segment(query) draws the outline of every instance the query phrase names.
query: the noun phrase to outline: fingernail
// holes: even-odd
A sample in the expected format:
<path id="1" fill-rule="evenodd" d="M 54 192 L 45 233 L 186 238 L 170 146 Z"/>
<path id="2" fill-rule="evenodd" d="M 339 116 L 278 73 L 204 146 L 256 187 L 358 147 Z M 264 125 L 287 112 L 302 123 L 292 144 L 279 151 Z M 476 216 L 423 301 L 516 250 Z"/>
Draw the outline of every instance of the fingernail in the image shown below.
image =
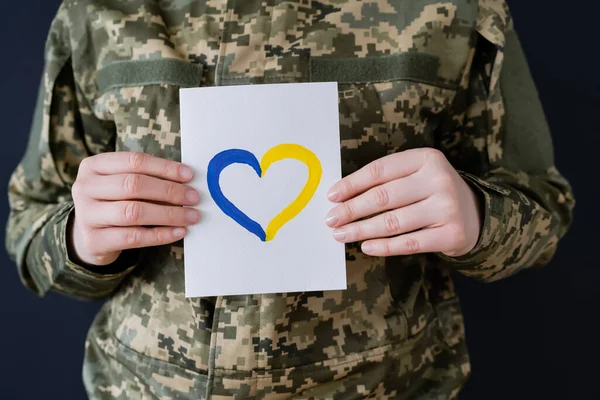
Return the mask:
<path id="1" fill-rule="evenodd" d="M 193 172 L 190 168 L 185 166 L 181 166 L 179 170 L 181 177 L 183 177 L 185 179 L 189 179 L 193 176 Z"/>
<path id="2" fill-rule="evenodd" d="M 173 230 L 173 235 L 176 237 L 183 237 L 185 235 L 186 231 L 184 228 L 177 228 Z"/>
<path id="3" fill-rule="evenodd" d="M 330 189 L 330 190 L 327 194 L 327 198 L 331 201 L 335 201 L 338 197 L 339 193 L 338 191 L 334 189 Z"/>
<path id="4" fill-rule="evenodd" d="M 339 241 L 344 241 L 346 238 L 346 231 L 345 229 L 341 229 L 340 230 L 336 230 L 333 234 L 335 239 Z"/>
<path id="5" fill-rule="evenodd" d="M 197 210 L 191 209 L 189 209 L 185 211 L 185 218 L 190 222 L 194 223 L 198 222 L 199 218 L 199 213 Z"/>
<path id="6" fill-rule="evenodd" d="M 325 220 L 325 222 L 328 226 L 332 227 L 333 226 L 337 223 L 338 219 L 336 215 L 328 215 Z"/>
<path id="7" fill-rule="evenodd" d="M 186 198 L 189 202 L 193 203 L 197 203 L 199 200 L 199 195 L 197 191 L 195 190 L 188 190 L 186 193 Z"/>
<path id="8" fill-rule="evenodd" d="M 372 252 L 375 248 L 376 247 L 372 244 L 370 243 L 366 243 L 361 246 L 363 252 L 368 253 Z"/>

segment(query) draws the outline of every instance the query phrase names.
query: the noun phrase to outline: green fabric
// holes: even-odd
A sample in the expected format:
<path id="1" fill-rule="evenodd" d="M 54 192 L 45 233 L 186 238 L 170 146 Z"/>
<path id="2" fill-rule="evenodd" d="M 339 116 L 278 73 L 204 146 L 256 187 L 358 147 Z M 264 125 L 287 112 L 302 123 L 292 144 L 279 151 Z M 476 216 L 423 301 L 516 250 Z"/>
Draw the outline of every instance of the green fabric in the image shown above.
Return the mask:
<path id="1" fill-rule="evenodd" d="M 341 58 L 315 57 L 310 60 L 310 67 L 311 81 L 318 82 L 336 81 L 340 83 L 352 83 L 379 82 L 397 80 L 410 80 L 438 84 L 439 59 L 432 55 L 421 53 L 400 53 L 395 55 L 360 58 Z"/>
<path id="2" fill-rule="evenodd" d="M 59 69 L 51 70 L 41 79 L 38 90 L 36 104 L 24 159 L 28 159 L 32 161 L 22 164 L 25 172 L 30 179 L 39 179 L 39 174 L 41 163 L 40 157 L 27 157 L 30 155 L 35 155 L 39 152 L 42 141 L 42 134 L 44 130 L 44 114 L 46 90 L 54 88 L 56 80 L 63 78 L 71 83 L 73 80 L 73 72 L 68 53 L 63 60 L 56 60 L 56 64 L 61 66 Z M 46 77 L 48 80 L 48 89 L 46 86 Z"/>
<path id="3" fill-rule="evenodd" d="M 513 31 L 508 31 L 506 35 L 505 54 L 504 64 L 500 76 L 500 84 L 506 112 L 505 129 L 503 133 L 503 158 L 506 168 L 524 171 L 530 173 L 542 173 L 548 168 L 554 165 L 554 158 L 551 134 L 526 58 L 517 34 Z"/>
<path id="4" fill-rule="evenodd" d="M 45 87 L 44 80 L 42 78 L 38 91 L 34 116 L 32 122 L 26 150 L 24 158 L 31 154 L 37 154 L 43 129 Z M 23 163 L 23 167 L 26 174 L 32 179 L 39 179 L 41 162 L 40 158 L 37 158 L 28 163 Z"/>
<path id="5" fill-rule="evenodd" d="M 159 60 L 131 61 L 117 62 L 99 70 L 97 74 L 97 83 L 99 92 L 114 88 L 130 86 L 139 86 L 152 84 L 167 83 L 183 87 L 199 87 L 202 76 L 203 68 L 201 64 L 194 64 L 176 59 L 161 59 Z"/>

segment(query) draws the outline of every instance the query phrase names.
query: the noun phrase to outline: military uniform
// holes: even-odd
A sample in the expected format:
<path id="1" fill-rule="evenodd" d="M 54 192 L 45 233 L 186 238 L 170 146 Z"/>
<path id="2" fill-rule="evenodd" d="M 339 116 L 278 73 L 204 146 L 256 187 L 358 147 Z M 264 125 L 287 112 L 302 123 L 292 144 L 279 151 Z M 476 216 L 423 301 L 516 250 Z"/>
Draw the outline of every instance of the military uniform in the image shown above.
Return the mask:
<path id="1" fill-rule="evenodd" d="M 53 290 L 76 298 L 108 299 L 89 330 L 83 376 L 91 399 L 317 398 L 445 399 L 455 397 L 470 373 L 461 312 L 450 273 L 454 270 L 486 282 L 504 278 L 525 268 L 546 264 L 570 225 L 574 201 L 569 184 L 555 168 L 551 138 L 507 5 L 502 0 L 264 0 L 65 0 L 52 24 L 47 43 L 45 66 L 36 115 L 27 152 L 10 180 L 10 216 L 6 246 L 15 260 L 24 285 L 41 295 Z M 382 258 L 366 256 L 355 243 L 346 246 L 348 290 L 342 291 L 192 298 L 184 298 L 183 243 L 127 252 L 112 266 L 92 268 L 79 265 L 69 257 L 64 232 L 73 207 L 70 191 L 81 160 L 93 154 L 116 151 L 138 151 L 180 161 L 179 88 L 186 87 L 304 82 L 338 81 L 343 175 L 385 155 L 417 147 L 439 148 L 481 199 L 484 218 L 480 239 L 471 253 L 455 258 L 435 254 Z"/>

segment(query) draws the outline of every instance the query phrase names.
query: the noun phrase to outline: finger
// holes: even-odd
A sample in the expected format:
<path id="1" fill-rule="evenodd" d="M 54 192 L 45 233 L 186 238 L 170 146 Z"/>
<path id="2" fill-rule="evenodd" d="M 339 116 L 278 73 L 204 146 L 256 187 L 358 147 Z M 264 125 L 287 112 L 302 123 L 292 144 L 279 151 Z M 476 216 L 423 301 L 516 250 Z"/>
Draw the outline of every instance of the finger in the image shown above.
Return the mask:
<path id="1" fill-rule="evenodd" d="M 117 201 L 113 202 L 96 202 L 94 206 L 94 212 L 88 214 L 88 224 L 94 227 L 123 226 L 189 226 L 198 222 L 200 217 L 198 210 L 191 208 L 172 206 L 164 206 L 138 201 Z"/>
<path id="2" fill-rule="evenodd" d="M 188 186 L 175 182 L 139 174 L 115 174 L 117 175 L 97 176 L 92 181 L 79 183 L 83 186 L 82 190 L 88 197 L 98 200 L 147 200 L 164 203 L 180 205 L 196 205 L 199 201 L 199 195 L 197 191 Z"/>
<path id="3" fill-rule="evenodd" d="M 183 238 L 187 230 L 183 227 L 174 227 L 176 228 L 166 227 L 145 228 L 137 227 L 109 227 L 94 231 L 95 250 L 99 253 L 107 253 L 129 249 L 140 248 L 163 245 L 175 242 Z"/>
<path id="4" fill-rule="evenodd" d="M 373 256 L 382 256 L 382 257 L 423 253 L 443 251 L 447 251 L 446 239 L 444 238 L 445 232 L 442 226 L 434 228 L 428 228 L 413 232 L 390 238 L 386 238 L 364 241 L 361 246 L 363 253 Z"/>
<path id="5" fill-rule="evenodd" d="M 418 171 L 424 162 L 424 155 L 423 149 L 411 149 L 383 157 L 368 164 L 354 173 L 347 176 L 332 186 L 327 195 L 329 200 L 335 202 L 344 201 L 366 191 L 371 188 L 392 180 L 408 176 Z"/>
<path id="6" fill-rule="evenodd" d="M 337 206 L 327 214 L 325 221 L 328 226 L 333 227 L 339 227 L 361 218 L 381 212 L 398 208 L 423 200 L 431 194 L 428 188 L 420 182 L 416 175 L 412 175 L 407 177 L 395 180 L 375 187 L 359 195 L 344 202 Z"/>
<path id="7" fill-rule="evenodd" d="M 369 219 L 349 224 L 334 230 L 333 235 L 336 240 L 343 243 L 347 243 L 376 238 L 382 238 L 394 236 L 414 231 L 433 224 L 437 221 L 434 213 L 429 212 L 429 205 L 425 200 L 414 204 L 381 214 Z"/>
<path id="8" fill-rule="evenodd" d="M 168 160 L 156 157 L 148 154 L 137 152 L 113 152 L 109 153 L 104 153 L 87 158 L 83 160 L 80 166 L 80 170 L 83 174 L 94 173 L 102 175 L 125 174 L 131 173 L 148 175 L 177 182 L 187 182 L 193 177 L 193 173 L 192 169 L 178 162 Z"/>

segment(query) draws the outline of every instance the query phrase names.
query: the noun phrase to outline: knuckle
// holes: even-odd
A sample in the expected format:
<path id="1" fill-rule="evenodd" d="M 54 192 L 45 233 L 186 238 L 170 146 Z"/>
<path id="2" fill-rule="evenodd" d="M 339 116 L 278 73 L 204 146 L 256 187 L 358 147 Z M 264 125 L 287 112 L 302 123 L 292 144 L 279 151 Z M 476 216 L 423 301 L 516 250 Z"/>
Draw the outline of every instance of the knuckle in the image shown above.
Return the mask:
<path id="1" fill-rule="evenodd" d="M 154 228 L 153 231 L 153 238 L 155 243 L 158 244 L 162 244 L 162 243 L 166 242 L 166 238 L 164 234 L 161 229 L 158 228 Z"/>
<path id="2" fill-rule="evenodd" d="M 439 199 L 439 203 L 437 208 L 441 211 L 443 219 L 450 221 L 455 220 L 460 211 L 459 203 L 449 196 L 445 196 Z"/>
<path id="3" fill-rule="evenodd" d="M 177 168 L 176 164 L 172 162 L 168 161 L 164 163 L 163 168 L 163 175 L 169 177 L 176 176 L 178 175 Z"/>
<path id="4" fill-rule="evenodd" d="M 95 247 L 95 243 L 96 243 L 94 231 L 88 231 L 90 232 L 85 232 L 83 235 L 83 245 L 88 253 L 94 255 L 96 255 Z"/>
<path id="5" fill-rule="evenodd" d="M 442 159 L 445 159 L 445 155 L 439 149 L 431 148 L 425 148 L 427 149 L 423 149 L 423 156 L 424 164 L 430 162 L 436 162 Z"/>
<path id="6" fill-rule="evenodd" d="M 179 215 L 179 209 L 175 207 L 166 207 L 166 209 L 167 219 L 169 223 L 174 224 L 176 221 Z"/>
<path id="7" fill-rule="evenodd" d="M 104 255 L 99 244 L 99 236 L 100 230 L 86 230 L 83 234 L 83 245 L 87 253 L 93 257 L 100 257 Z"/>
<path id="8" fill-rule="evenodd" d="M 376 206 L 381 208 L 385 207 L 389 205 L 390 199 L 389 193 L 387 189 L 383 187 L 376 187 L 378 188 L 373 189 L 373 200 Z"/>
<path id="9" fill-rule="evenodd" d="M 123 208 L 123 212 L 125 221 L 132 223 L 136 223 L 139 221 L 141 212 L 141 207 L 139 203 L 135 202 L 127 202 Z"/>
<path id="10" fill-rule="evenodd" d="M 352 203 L 353 202 L 345 202 L 344 205 L 343 209 L 347 219 L 350 220 L 350 221 L 355 219 L 356 217 L 356 212 Z"/>
<path id="11" fill-rule="evenodd" d="M 140 192 L 142 183 L 139 175 L 133 174 L 127 174 L 123 179 L 123 184 L 122 182 L 124 193 L 131 196 L 138 194 Z"/>
<path id="12" fill-rule="evenodd" d="M 84 240 L 86 234 L 89 233 L 96 234 L 93 230 L 94 220 L 90 217 L 97 214 L 96 211 L 96 204 L 79 200 L 74 199 L 73 218 L 73 229 L 77 228 L 82 233 Z"/>
<path id="13" fill-rule="evenodd" d="M 391 247 L 390 246 L 388 241 L 384 241 L 381 246 L 381 252 L 382 256 L 387 257 L 392 255 Z"/>
<path id="14" fill-rule="evenodd" d="M 454 186 L 454 181 L 451 175 L 449 174 L 440 174 L 435 178 L 434 183 L 438 191 L 445 192 L 445 193 L 450 192 L 453 190 Z"/>
<path id="15" fill-rule="evenodd" d="M 164 212 L 167 220 L 167 223 L 172 224 L 176 221 L 175 220 L 177 217 L 176 211 L 174 207 L 163 207 Z"/>
<path id="16" fill-rule="evenodd" d="M 348 195 L 349 194 L 354 193 L 354 185 L 350 178 L 345 178 L 347 179 L 343 179 L 340 186 L 340 190 L 344 195 Z"/>
<path id="17" fill-rule="evenodd" d="M 458 225 L 449 225 L 447 233 L 450 241 L 450 245 L 452 249 L 459 249 L 464 247 L 467 243 L 467 239 L 466 230 L 462 226 Z"/>
<path id="18" fill-rule="evenodd" d="M 391 213 L 387 213 L 383 215 L 384 225 L 385 232 L 392 235 L 399 233 L 401 228 L 400 223 L 398 218 L 395 214 Z"/>
<path id="19" fill-rule="evenodd" d="M 126 235 L 126 245 L 131 246 L 135 247 L 141 243 L 142 234 L 141 230 L 137 228 L 133 228 L 128 231 Z"/>
<path id="20" fill-rule="evenodd" d="M 144 164 L 146 160 L 146 156 L 144 153 L 138 152 L 132 152 L 129 156 L 128 163 L 129 161 L 129 165 L 132 170 L 139 170 Z"/>
<path id="21" fill-rule="evenodd" d="M 361 223 L 356 223 L 358 224 L 352 224 L 347 231 L 347 239 L 352 240 L 358 240 L 363 237 L 364 237 L 364 231 L 363 227 Z"/>
<path id="22" fill-rule="evenodd" d="M 409 237 L 404 239 L 404 247 L 409 254 L 414 254 L 419 252 L 421 247 L 419 241 L 414 238 Z"/>
<path id="23" fill-rule="evenodd" d="M 446 256 L 451 257 L 455 257 L 459 255 L 460 254 L 456 251 L 453 250 L 449 251 L 443 252 Z"/>
<path id="24" fill-rule="evenodd" d="M 164 193 L 166 199 L 172 199 L 175 197 L 177 190 L 177 185 L 174 183 L 170 182 L 166 182 L 165 184 Z"/>
<path id="25" fill-rule="evenodd" d="M 71 192 L 73 199 L 79 198 L 79 197 L 83 195 L 83 182 L 80 180 L 76 180 L 73 184 L 71 188 Z"/>
<path id="26" fill-rule="evenodd" d="M 79 163 L 78 173 L 84 170 L 86 170 L 90 169 L 90 164 L 91 164 L 93 160 L 92 160 L 94 156 L 89 156 L 91 157 L 87 157 L 81 160 L 80 165 Z"/>
<path id="27" fill-rule="evenodd" d="M 188 213 L 193 214 L 195 210 L 188 210 L 184 207 L 172 206 L 168 206 L 167 211 L 168 225 L 173 226 L 182 226 L 187 225 L 188 221 L 188 217 L 191 217 Z"/>
<path id="28" fill-rule="evenodd" d="M 370 176 L 370 178 L 374 181 L 380 181 L 384 174 L 384 169 L 383 162 L 380 160 L 375 160 L 368 165 L 368 172 Z"/>
<path id="29" fill-rule="evenodd" d="M 109 263 L 110 261 L 110 259 L 108 255 L 104 254 L 98 254 L 93 256 L 97 265 L 105 265 Z"/>
<path id="30" fill-rule="evenodd" d="M 85 210 L 85 206 L 74 199 L 73 216 L 73 229 L 77 228 L 78 229 L 83 232 L 85 232 L 89 225 L 87 219 L 87 213 L 81 211 Z"/>

